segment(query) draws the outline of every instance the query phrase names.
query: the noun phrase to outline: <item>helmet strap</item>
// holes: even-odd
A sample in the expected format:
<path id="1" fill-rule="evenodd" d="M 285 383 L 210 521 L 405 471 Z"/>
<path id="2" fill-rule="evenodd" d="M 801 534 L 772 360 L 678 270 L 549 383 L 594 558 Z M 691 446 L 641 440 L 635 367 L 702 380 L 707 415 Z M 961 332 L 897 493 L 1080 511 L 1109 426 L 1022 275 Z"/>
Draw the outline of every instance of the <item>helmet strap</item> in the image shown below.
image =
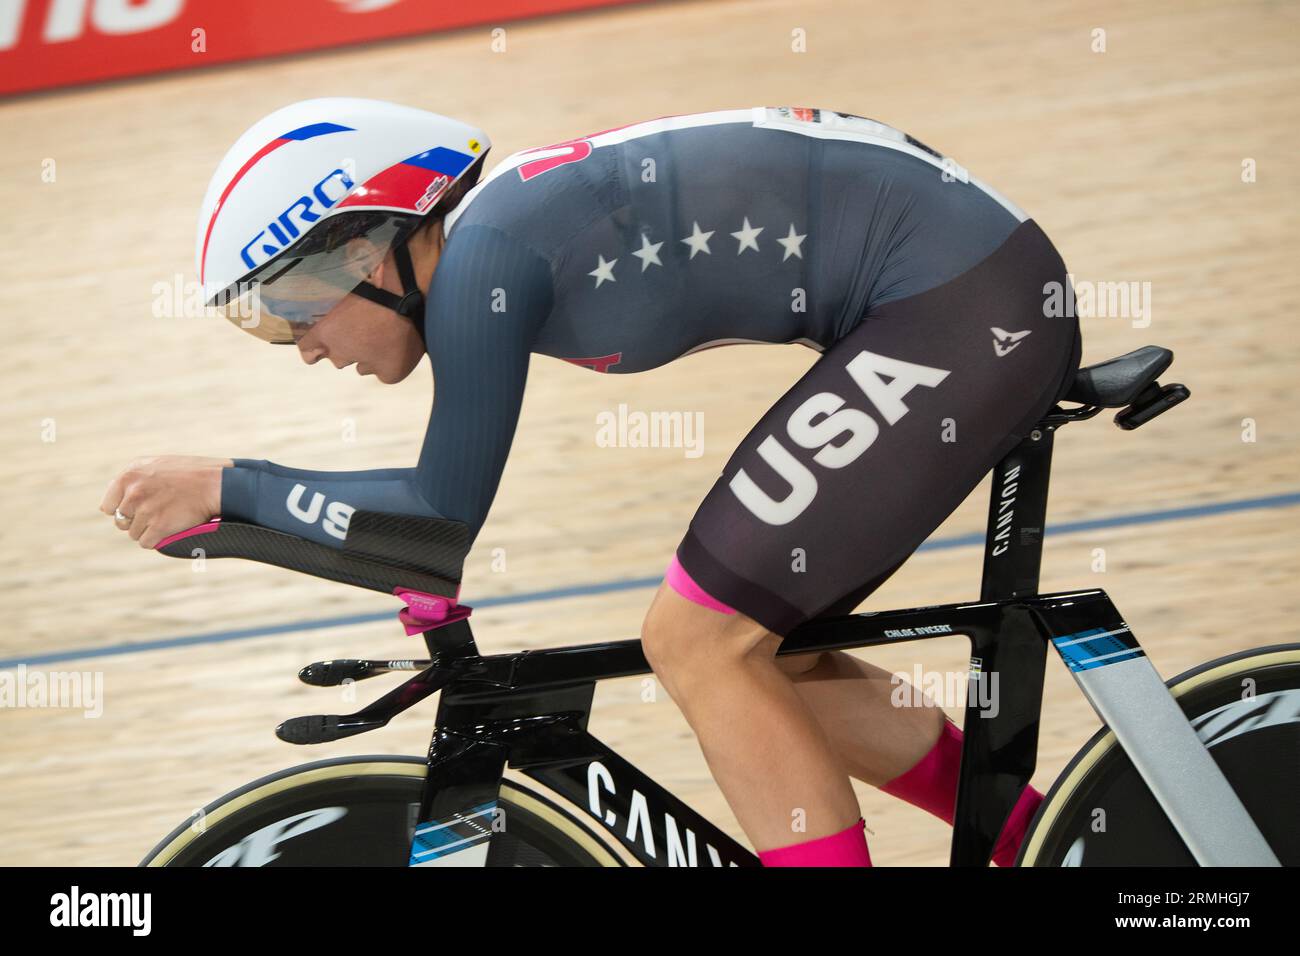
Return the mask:
<path id="1" fill-rule="evenodd" d="M 419 289 L 409 251 L 404 244 L 394 249 L 394 257 L 403 292 L 400 296 L 393 292 L 364 281 L 352 290 L 354 294 L 391 310 L 412 322 L 423 343 L 424 331 L 423 315 L 425 302 L 423 293 Z"/>

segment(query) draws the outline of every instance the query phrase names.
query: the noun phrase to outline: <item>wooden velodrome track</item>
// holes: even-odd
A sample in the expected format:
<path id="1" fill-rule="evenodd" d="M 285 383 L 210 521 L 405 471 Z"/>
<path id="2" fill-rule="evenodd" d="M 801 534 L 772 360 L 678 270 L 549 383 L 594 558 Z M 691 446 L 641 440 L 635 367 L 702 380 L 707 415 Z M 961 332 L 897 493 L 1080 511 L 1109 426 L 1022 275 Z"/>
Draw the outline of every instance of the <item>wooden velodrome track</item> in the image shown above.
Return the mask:
<path id="1" fill-rule="evenodd" d="M 1244 501 L 1239 509 L 1057 534 L 1047 541 L 1043 589 L 1102 586 L 1111 593 L 1165 677 L 1230 651 L 1296 639 L 1299 507 L 1273 497 L 1298 492 L 1295 302 L 1299 299 L 1297 185 L 1300 7 L 1264 2 L 938 4 L 870 3 L 703 2 L 656 5 L 508 25 L 506 53 L 491 53 L 487 29 L 20 99 L 0 105 L 0 200 L 8 238 L 0 249 L 8 318 L 0 443 L 5 526 L 0 536 L 4 666 L 68 651 L 73 658 L 32 667 L 103 673 L 103 716 L 36 707 L 0 710 L 0 863 L 132 864 L 196 807 L 253 778 L 297 763 L 341 753 L 423 752 L 434 707 L 415 710 L 384 731 L 310 751 L 277 742 L 271 728 L 288 715 L 353 710 L 336 692 L 300 686 L 294 672 L 311 659 L 414 654 L 394 620 L 297 627 L 397 610 L 384 596 L 245 562 L 210 561 L 204 571 L 136 549 L 95 509 L 106 481 L 133 455 L 167 453 L 251 456 L 311 468 L 354 469 L 412 464 L 429 408 L 429 378 L 419 372 L 398 388 L 299 364 L 293 351 L 266 348 L 212 319 L 154 317 L 155 284 L 191 280 L 196 205 L 221 152 L 253 119 L 289 101 L 321 94 L 384 97 L 472 119 L 491 131 L 498 160 L 514 150 L 664 114 L 753 105 L 818 105 L 881 118 L 948 152 L 1030 212 L 1054 239 L 1078 280 L 1151 282 L 1151 325 L 1138 330 L 1128 318 L 1085 318 L 1085 362 L 1154 342 L 1171 347 L 1194 400 L 1137 433 L 1120 433 L 1104 417 L 1060 436 L 1050 518 L 1058 524 Z M 477 611 L 476 634 L 485 652 L 633 637 L 654 588 L 647 583 L 561 599 L 551 590 L 656 578 L 737 440 L 816 356 L 801 348 L 743 346 L 708 351 L 644 375 L 606 378 L 545 357 L 534 361 L 515 448 L 492 514 L 466 566 L 465 600 L 526 597 Z M 743 840 L 672 701 L 629 679 L 600 687 L 591 729 Z M 945 863 L 949 829 L 924 813 L 861 787 L 874 858 L 883 866 Z M 978 594 L 979 548 L 925 551 L 869 602 L 877 609 L 967 599 Z M 704 412 L 705 454 L 690 459 L 679 449 L 597 447 L 595 416 L 618 407 Z M 1098 722 L 1059 662 L 1050 660 L 1037 787 L 1044 790 Z M 872 661 L 896 670 L 965 671 L 965 638 L 873 651 Z M 943 541 L 980 529 L 987 497 L 982 488 L 935 536 Z M 356 689 L 364 702 L 392 683 L 382 678 Z M 794 29 L 806 30 L 807 53 L 790 51 Z M 1244 160 L 1256 161 L 1257 182 L 1242 182 Z M 243 639 L 178 641 L 251 630 Z M 56 161 L 56 181 L 42 182 L 44 160 Z M 1106 52 L 1093 52 L 1095 29 L 1106 30 Z M 1254 420 L 1257 441 L 1243 441 L 1243 419 Z M 493 570 L 493 549 L 504 549 L 505 571 Z"/>

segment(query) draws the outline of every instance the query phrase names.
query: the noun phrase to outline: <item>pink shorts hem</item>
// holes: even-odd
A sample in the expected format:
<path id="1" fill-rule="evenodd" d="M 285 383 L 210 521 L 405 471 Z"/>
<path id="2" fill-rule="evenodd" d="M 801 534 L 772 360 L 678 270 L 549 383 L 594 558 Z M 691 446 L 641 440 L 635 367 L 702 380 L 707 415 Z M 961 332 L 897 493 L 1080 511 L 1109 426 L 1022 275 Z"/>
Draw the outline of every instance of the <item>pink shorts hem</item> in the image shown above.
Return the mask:
<path id="1" fill-rule="evenodd" d="M 735 614 L 735 609 L 712 597 L 701 587 L 694 580 L 681 565 L 674 553 L 665 575 L 666 583 L 681 596 L 704 607 L 726 614 Z"/>

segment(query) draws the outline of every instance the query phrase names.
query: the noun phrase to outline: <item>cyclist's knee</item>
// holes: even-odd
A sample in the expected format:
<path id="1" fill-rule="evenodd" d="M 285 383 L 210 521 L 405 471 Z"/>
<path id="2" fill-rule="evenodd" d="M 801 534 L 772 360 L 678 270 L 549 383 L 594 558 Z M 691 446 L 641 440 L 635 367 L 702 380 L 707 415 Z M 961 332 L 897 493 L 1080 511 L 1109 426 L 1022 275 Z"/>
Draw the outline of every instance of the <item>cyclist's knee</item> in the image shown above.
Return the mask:
<path id="1" fill-rule="evenodd" d="M 793 677 L 808 673 L 818 666 L 825 657 L 825 652 L 815 652 L 806 654 L 781 656 L 776 658 L 776 663 L 779 669 L 789 676 Z"/>
<path id="2" fill-rule="evenodd" d="M 740 661 L 752 655 L 774 656 L 781 639 L 757 622 L 738 612 L 725 614 L 686 599 L 666 585 L 662 585 L 644 619 L 641 635 L 643 650 L 652 668 L 661 678 L 669 676 L 675 680 L 687 679 L 693 675 L 706 675 L 712 667 Z"/>

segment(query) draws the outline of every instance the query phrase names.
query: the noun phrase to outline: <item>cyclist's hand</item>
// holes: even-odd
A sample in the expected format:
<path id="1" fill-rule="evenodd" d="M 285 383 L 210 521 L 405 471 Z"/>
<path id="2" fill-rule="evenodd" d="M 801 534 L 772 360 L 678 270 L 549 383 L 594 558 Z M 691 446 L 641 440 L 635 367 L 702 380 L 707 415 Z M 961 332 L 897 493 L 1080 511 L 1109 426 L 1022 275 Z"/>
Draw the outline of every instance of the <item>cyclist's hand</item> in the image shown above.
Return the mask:
<path id="1" fill-rule="evenodd" d="M 153 548 L 168 535 L 199 525 L 220 514 L 221 469 L 234 466 L 232 460 L 194 456 L 156 456 L 136 459 L 111 481 L 101 502 L 100 511 L 115 517 L 115 526 L 125 531 L 144 548 Z"/>

